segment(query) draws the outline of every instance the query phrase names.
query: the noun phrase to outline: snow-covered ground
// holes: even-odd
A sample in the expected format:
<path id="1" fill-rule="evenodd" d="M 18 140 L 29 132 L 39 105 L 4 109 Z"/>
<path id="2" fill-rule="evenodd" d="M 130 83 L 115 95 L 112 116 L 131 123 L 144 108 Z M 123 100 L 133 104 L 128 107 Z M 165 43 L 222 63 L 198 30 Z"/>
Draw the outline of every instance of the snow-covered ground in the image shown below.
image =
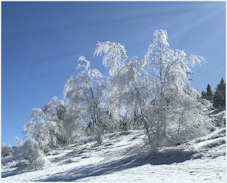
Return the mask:
<path id="1" fill-rule="evenodd" d="M 166 182 L 226 182 L 226 127 L 221 127 L 210 134 L 206 136 L 190 141 L 186 144 L 170 147 L 160 149 L 158 153 L 154 155 L 149 155 L 143 140 L 144 136 L 142 130 L 133 130 L 126 132 L 121 132 L 104 135 L 104 144 L 101 146 L 95 146 L 95 140 L 88 138 L 75 144 L 53 150 L 44 157 L 50 162 L 41 170 L 30 172 L 18 173 L 15 166 L 15 162 L 6 159 L 2 161 L 2 182 L 6 182 L 43 181 L 41 182 L 49 181 L 53 182 L 58 181 L 62 182 L 66 181 L 83 182 Z"/>

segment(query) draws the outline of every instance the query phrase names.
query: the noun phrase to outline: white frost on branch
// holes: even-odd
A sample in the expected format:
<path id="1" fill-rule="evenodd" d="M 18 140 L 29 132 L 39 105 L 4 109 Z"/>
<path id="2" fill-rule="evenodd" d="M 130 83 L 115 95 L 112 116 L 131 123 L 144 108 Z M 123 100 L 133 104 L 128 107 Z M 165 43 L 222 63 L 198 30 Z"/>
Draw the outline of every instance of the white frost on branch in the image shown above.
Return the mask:
<path id="1" fill-rule="evenodd" d="M 105 67 L 110 68 L 109 72 L 110 76 L 112 76 L 116 74 L 120 69 L 124 67 L 129 60 L 127 55 L 126 52 L 127 52 L 124 47 L 124 46 L 119 43 L 117 43 L 108 41 L 106 42 L 99 42 L 97 43 L 97 47 L 94 53 L 94 57 L 96 55 L 98 56 L 103 54 L 101 53 L 104 53 L 103 60 L 102 62 Z"/>
<path id="2" fill-rule="evenodd" d="M 84 56 L 80 56 L 78 60 L 78 62 L 82 62 L 80 63 L 79 63 L 76 69 L 84 68 L 84 70 L 80 71 L 79 75 L 82 76 L 84 76 L 90 78 L 92 80 L 100 80 L 98 79 L 103 77 L 100 71 L 96 69 L 90 69 L 90 63 Z"/>

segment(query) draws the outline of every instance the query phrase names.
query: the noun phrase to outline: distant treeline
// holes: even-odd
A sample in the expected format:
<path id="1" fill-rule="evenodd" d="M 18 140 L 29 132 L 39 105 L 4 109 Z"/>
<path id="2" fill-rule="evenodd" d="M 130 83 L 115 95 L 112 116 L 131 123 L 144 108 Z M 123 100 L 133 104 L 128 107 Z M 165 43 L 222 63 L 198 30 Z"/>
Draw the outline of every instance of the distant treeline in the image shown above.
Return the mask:
<path id="1" fill-rule="evenodd" d="M 203 99 L 206 99 L 212 102 L 213 103 L 213 107 L 216 108 L 225 107 L 226 105 L 225 101 L 226 99 L 226 84 L 222 76 L 220 83 L 216 86 L 215 91 L 216 92 L 213 92 L 209 83 L 207 86 L 207 90 L 205 93 L 203 90 L 201 94 Z"/>

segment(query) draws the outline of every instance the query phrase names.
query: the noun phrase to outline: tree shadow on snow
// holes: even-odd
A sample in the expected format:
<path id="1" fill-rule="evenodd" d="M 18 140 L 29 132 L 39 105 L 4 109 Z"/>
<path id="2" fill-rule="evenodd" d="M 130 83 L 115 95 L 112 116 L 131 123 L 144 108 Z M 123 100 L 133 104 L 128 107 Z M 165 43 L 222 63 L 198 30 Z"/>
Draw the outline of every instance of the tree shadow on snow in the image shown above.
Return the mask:
<path id="1" fill-rule="evenodd" d="M 13 171 L 2 172 L 1 174 L 1 178 L 5 178 L 11 176 L 13 176 L 17 174 L 17 170 L 11 170 Z"/>
<path id="2" fill-rule="evenodd" d="M 49 176 L 48 178 L 36 180 L 37 181 L 46 182 L 53 182 L 58 181 L 62 182 L 67 181 L 74 181 L 80 179 L 87 178 L 93 176 L 99 176 L 103 175 L 110 174 L 128 169 L 133 168 L 144 165 L 149 164 L 152 166 L 168 164 L 176 163 L 180 163 L 190 159 L 190 157 L 173 157 L 157 158 L 151 157 L 148 155 L 143 156 L 139 155 L 131 155 L 133 156 L 126 157 L 119 160 L 114 160 L 114 161 L 95 164 L 91 164 L 84 166 L 80 166 L 72 169 L 68 171 L 62 172 Z"/>

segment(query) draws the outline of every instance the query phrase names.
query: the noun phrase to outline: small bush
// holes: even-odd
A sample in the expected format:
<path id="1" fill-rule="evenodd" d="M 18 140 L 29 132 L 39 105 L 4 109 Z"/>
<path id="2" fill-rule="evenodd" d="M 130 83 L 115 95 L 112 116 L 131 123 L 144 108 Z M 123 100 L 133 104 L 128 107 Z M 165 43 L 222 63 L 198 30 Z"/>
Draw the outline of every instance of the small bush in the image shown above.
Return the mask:
<path id="1" fill-rule="evenodd" d="M 1 157 L 3 157 L 12 156 L 12 155 L 14 151 L 12 147 L 8 145 L 5 145 L 3 142 L 1 145 Z"/>
<path id="2" fill-rule="evenodd" d="M 29 171 L 41 169 L 43 167 L 44 167 L 46 162 L 43 156 L 43 155 L 42 151 L 41 151 L 37 141 L 31 138 L 29 139 L 27 139 L 23 145 L 19 147 L 16 148 L 14 155 L 15 159 L 19 160 L 18 161 L 17 168 L 18 166 L 18 171 Z"/>

